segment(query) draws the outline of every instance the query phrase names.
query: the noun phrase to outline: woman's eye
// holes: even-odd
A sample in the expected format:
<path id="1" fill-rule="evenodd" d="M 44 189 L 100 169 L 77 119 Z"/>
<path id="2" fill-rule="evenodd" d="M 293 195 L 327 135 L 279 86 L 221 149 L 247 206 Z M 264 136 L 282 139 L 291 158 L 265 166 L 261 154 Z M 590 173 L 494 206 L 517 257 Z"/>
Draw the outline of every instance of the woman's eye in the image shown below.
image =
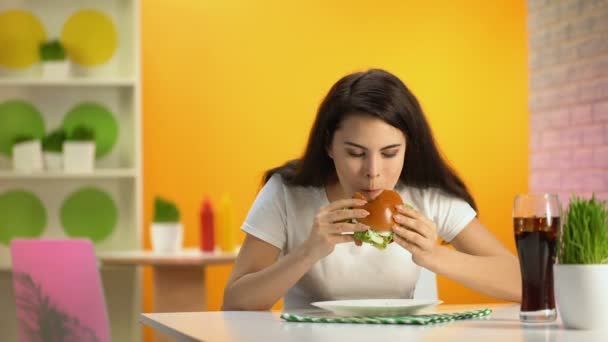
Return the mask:
<path id="1" fill-rule="evenodd" d="M 366 156 L 364 152 L 357 153 L 359 152 L 350 151 L 347 151 L 348 155 L 354 157 L 358 157 L 358 158 Z M 382 153 L 382 156 L 385 158 L 391 158 L 395 157 L 398 153 L 399 152 L 392 152 L 388 153 Z"/>
<path id="2" fill-rule="evenodd" d="M 366 154 L 362 153 L 364 152 L 358 153 L 351 151 L 349 151 L 347 152 L 349 156 L 356 157 L 362 157 Z"/>

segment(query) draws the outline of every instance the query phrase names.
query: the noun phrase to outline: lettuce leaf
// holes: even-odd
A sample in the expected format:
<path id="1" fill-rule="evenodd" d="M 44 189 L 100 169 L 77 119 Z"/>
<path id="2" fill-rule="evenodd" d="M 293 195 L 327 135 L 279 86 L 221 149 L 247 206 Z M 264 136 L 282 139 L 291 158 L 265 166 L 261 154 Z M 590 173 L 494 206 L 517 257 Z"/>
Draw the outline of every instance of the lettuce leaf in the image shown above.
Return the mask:
<path id="1" fill-rule="evenodd" d="M 366 230 L 368 231 L 358 232 L 354 232 L 354 238 L 362 242 L 371 244 L 373 246 L 381 250 L 385 249 L 389 243 L 393 240 L 393 232 L 385 232 L 388 234 L 381 234 L 371 229 Z"/>

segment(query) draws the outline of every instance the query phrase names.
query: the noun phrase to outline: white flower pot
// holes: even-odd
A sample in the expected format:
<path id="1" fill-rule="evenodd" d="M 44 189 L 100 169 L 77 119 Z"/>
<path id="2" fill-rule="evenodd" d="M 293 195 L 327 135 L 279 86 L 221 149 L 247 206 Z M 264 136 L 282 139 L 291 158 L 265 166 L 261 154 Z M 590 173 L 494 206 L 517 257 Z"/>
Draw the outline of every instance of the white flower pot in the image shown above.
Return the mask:
<path id="1" fill-rule="evenodd" d="M 70 71 L 70 63 L 67 59 L 60 61 L 46 61 L 42 62 L 42 74 L 44 78 L 53 79 L 61 79 L 65 78 L 69 75 Z"/>
<path id="2" fill-rule="evenodd" d="M 66 173 L 71 173 L 92 172 L 94 168 L 95 154 L 95 142 L 90 142 L 68 141 L 63 143 L 63 168 Z"/>
<path id="3" fill-rule="evenodd" d="M 153 251 L 161 253 L 175 253 L 181 251 L 183 240 L 183 228 L 181 223 L 152 223 L 151 228 L 151 236 Z"/>
<path id="4" fill-rule="evenodd" d="M 62 153 L 58 152 L 56 152 L 44 151 L 43 153 L 45 170 L 49 171 L 58 172 L 63 170 L 63 157 Z"/>
<path id="5" fill-rule="evenodd" d="M 42 159 L 41 144 L 40 140 L 29 141 L 13 145 L 12 150 L 13 167 L 16 171 L 27 172 L 34 172 L 42 170 Z"/>
<path id="6" fill-rule="evenodd" d="M 580 329 L 603 329 L 608 330 L 608 264 L 586 265 L 568 265 L 556 264 L 554 267 L 554 282 L 557 304 L 559 313 L 564 324 L 567 328 Z"/>

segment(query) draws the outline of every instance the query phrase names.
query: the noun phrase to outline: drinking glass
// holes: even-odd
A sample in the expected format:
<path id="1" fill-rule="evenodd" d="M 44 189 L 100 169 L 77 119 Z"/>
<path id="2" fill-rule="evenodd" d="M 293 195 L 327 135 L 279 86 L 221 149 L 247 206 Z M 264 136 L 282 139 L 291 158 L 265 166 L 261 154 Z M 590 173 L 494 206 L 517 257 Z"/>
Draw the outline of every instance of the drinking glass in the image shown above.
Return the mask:
<path id="1" fill-rule="evenodd" d="M 561 218 L 561 206 L 557 195 L 551 194 L 519 194 L 515 196 L 513 208 L 513 220 L 515 240 L 519 259 L 522 282 L 522 298 L 520 312 L 520 320 L 524 322 L 545 322 L 555 320 L 556 316 L 553 281 L 553 265 L 555 261 L 555 250 L 556 236 L 560 228 Z"/>

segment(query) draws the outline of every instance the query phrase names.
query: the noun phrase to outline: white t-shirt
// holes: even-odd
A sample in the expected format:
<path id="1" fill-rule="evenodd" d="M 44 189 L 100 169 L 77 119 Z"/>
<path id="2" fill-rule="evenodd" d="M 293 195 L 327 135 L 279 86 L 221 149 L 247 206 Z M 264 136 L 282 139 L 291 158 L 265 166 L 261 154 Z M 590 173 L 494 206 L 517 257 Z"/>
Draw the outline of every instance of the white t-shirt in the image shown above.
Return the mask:
<path id="1" fill-rule="evenodd" d="M 318 261 L 287 293 L 284 299 L 284 309 L 307 308 L 311 302 L 329 300 L 364 298 L 412 298 L 419 273 L 419 267 L 412 262 L 410 252 L 395 243 L 389 244 L 385 250 L 379 250 L 368 244 L 357 246 L 353 243 L 337 244 L 332 253 Z M 324 187 L 287 186 L 280 175 L 274 174 L 258 194 L 241 229 L 245 232 L 281 249 L 282 257 L 303 243 L 309 237 L 314 218 L 321 207 L 329 204 Z M 411 205 L 437 224 L 439 236 L 448 243 L 477 215 L 474 209 L 464 200 L 448 195 L 441 190 L 433 188 L 421 189 L 398 185 L 395 190 L 399 192 L 404 202 Z"/>

